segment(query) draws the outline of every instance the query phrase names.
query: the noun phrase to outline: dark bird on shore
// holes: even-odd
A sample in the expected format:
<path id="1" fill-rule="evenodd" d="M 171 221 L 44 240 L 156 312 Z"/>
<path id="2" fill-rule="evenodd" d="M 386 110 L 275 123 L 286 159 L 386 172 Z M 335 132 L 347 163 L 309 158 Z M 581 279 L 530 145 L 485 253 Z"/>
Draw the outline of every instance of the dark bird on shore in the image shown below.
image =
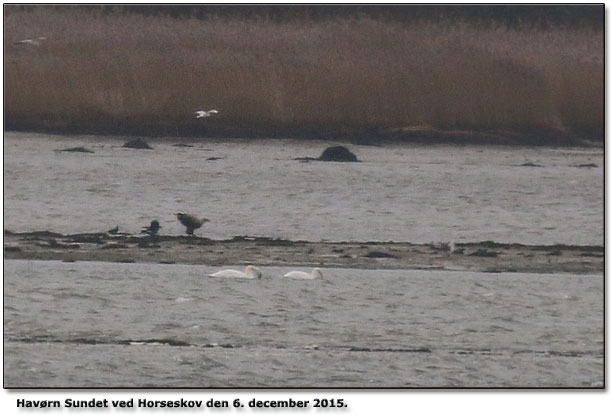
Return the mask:
<path id="1" fill-rule="evenodd" d="M 107 233 L 112 234 L 117 234 L 119 230 L 119 226 L 117 226 L 112 229 L 108 230 Z"/>
<path id="2" fill-rule="evenodd" d="M 142 228 L 141 232 L 144 233 L 148 234 L 149 236 L 153 236 L 157 235 L 158 232 L 161 227 L 158 221 L 156 220 L 152 220 L 150 226 Z"/>
<path id="3" fill-rule="evenodd" d="M 180 213 L 176 214 L 178 220 L 187 228 L 186 233 L 189 235 L 194 235 L 194 230 L 201 227 L 203 223 L 209 221 L 207 218 L 198 218 L 192 215 L 188 214 Z"/>

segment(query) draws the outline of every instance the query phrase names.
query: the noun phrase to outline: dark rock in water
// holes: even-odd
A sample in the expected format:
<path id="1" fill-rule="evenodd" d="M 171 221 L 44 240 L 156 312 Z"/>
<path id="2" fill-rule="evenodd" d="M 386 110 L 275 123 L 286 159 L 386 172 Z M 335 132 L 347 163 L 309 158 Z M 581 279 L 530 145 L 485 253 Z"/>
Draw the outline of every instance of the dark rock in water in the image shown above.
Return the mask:
<path id="1" fill-rule="evenodd" d="M 593 163 L 589 163 L 587 164 L 582 164 L 574 165 L 571 167 L 584 168 L 596 168 L 599 166 Z"/>
<path id="2" fill-rule="evenodd" d="M 214 161 L 222 159 L 222 157 L 210 157 L 205 160 L 209 161 Z"/>
<path id="3" fill-rule="evenodd" d="M 527 162 L 520 165 L 518 166 L 523 167 L 542 167 L 541 165 L 530 162 Z"/>
<path id="4" fill-rule="evenodd" d="M 365 255 L 365 257 L 374 258 L 397 258 L 397 257 L 391 254 L 383 252 L 377 251 L 371 251 Z"/>
<path id="5" fill-rule="evenodd" d="M 176 143 L 178 144 L 173 144 L 174 147 L 185 147 L 189 148 L 194 146 L 193 145 L 181 143 Z"/>
<path id="6" fill-rule="evenodd" d="M 4 249 L 5 252 L 21 252 L 22 250 L 22 249 L 16 246 L 5 246 Z"/>
<path id="7" fill-rule="evenodd" d="M 325 149 L 319 158 L 319 160 L 324 161 L 354 162 L 358 162 L 357 157 L 345 147 L 341 146 L 333 146 Z"/>
<path id="8" fill-rule="evenodd" d="M 58 150 L 56 151 L 63 152 L 73 152 L 90 153 L 94 153 L 94 152 L 90 150 L 83 147 L 72 147 L 74 148 L 70 148 Z"/>
<path id="9" fill-rule="evenodd" d="M 141 149 L 153 149 L 147 142 L 139 138 L 137 139 L 131 140 L 127 142 L 122 146 L 128 148 Z"/>

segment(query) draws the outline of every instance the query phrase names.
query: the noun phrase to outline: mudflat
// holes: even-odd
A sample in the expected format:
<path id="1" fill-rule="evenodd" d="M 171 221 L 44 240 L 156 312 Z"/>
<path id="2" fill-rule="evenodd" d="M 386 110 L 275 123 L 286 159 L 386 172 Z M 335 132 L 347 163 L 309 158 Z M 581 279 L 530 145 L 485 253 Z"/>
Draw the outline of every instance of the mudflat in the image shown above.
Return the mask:
<path id="1" fill-rule="evenodd" d="M 198 264 L 216 266 L 238 266 L 248 264 L 263 266 L 310 266 L 364 269 L 400 269 L 465 270 L 481 272 L 583 273 L 604 273 L 604 246 L 552 245 L 529 245 L 486 241 L 470 243 L 442 243 L 416 244 L 404 242 L 321 242 L 293 241 L 275 238 L 238 236 L 228 240 L 216 240 L 195 236 L 151 236 L 101 233 L 63 234 L 47 231 L 23 232 L 19 233 L 4 230 L 4 258 L 11 259 L 61 260 L 66 262 L 87 261 L 102 261 L 126 263 Z"/>

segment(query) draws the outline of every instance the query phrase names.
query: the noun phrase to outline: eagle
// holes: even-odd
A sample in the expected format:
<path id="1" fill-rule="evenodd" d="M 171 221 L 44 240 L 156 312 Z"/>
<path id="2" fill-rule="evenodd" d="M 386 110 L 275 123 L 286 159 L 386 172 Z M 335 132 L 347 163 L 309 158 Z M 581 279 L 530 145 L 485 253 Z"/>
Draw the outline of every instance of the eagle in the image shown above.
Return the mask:
<path id="1" fill-rule="evenodd" d="M 187 228 L 186 232 L 189 236 L 194 234 L 194 230 L 200 228 L 202 224 L 209 221 L 207 218 L 198 218 L 192 215 L 188 214 L 181 213 L 177 213 L 176 215 L 181 224 Z"/>

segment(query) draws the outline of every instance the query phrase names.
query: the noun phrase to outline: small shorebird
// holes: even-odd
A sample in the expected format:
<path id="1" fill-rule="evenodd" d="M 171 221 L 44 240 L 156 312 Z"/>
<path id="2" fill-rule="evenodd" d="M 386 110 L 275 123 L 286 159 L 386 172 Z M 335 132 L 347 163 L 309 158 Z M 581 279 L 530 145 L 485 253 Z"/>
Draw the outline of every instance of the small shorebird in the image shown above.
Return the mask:
<path id="1" fill-rule="evenodd" d="M 207 118 L 215 114 L 219 113 L 218 110 L 212 109 L 213 110 L 206 111 L 202 110 L 198 110 L 194 112 L 196 114 L 196 118 Z"/>
<path id="2" fill-rule="evenodd" d="M 41 41 L 43 41 L 47 39 L 46 37 L 37 37 L 39 38 L 30 39 L 26 39 L 14 42 L 16 43 L 14 44 L 28 44 L 36 46 L 40 46 L 41 45 Z"/>
<path id="3" fill-rule="evenodd" d="M 178 220 L 187 228 L 186 234 L 190 235 L 194 235 L 194 230 L 200 228 L 202 224 L 209 221 L 207 218 L 198 218 L 192 215 L 188 214 L 180 213 L 176 214 Z"/>
<path id="4" fill-rule="evenodd" d="M 286 274 L 282 276 L 286 278 L 299 279 L 323 279 L 323 274 L 320 268 L 314 268 L 310 274 L 305 272 L 297 271 L 293 271 L 286 273 Z"/>
<path id="5" fill-rule="evenodd" d="M 157 235 L 158 232 L 161 227 L 158 221 L 156 220 L 152 220 L 150 226 L 142 228 L 141 232 L 144 233 L 148 234 L 149 236 L 153 236 Z"/>
<path id="6" fill-rule="evenodd" d="M 207 275 L 210 277 L 223 278 L 246 279 L 260 279 L 262 276 L 262 272 L 256 267 L 252 265 L 248 265 L 244 272 L 230 269 L 218 271 L 219 272 Z"/>

